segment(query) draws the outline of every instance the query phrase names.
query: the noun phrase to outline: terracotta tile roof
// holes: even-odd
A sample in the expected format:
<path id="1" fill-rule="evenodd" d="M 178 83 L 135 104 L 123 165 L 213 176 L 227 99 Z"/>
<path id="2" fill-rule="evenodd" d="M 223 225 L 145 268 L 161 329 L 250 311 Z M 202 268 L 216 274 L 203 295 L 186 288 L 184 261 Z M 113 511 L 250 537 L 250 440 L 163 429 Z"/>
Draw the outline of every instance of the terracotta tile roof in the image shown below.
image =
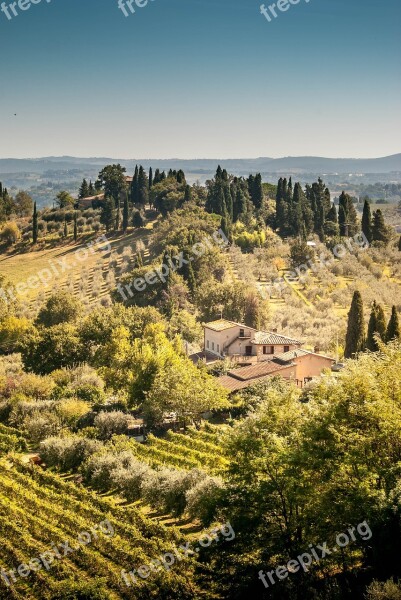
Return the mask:
<path id="1" fill-rule="evenodd" d="M 288 364 L 284 365 L 276 363 L 272 360 L 273 361 L 265 361 L 252 366 L 244 367 L 236 369 L 229 371 L 228 375 L 236 379 L 243 381 L 248 381 L 248 380 L 273 374 L 274 373 L 290 366 L 293 366 L 293 363 L 289 362 Z"/>
<path id="2" fill-rule="evenodd" d="M 80 199 L 79 198 L 79 202 L 87 202 L 92 201 L 97 199 L 101 199 L 104 198 L 105 194 L 103 193 L 101 193 L 94 196 L 87 197 Z"/>
<path id="3" fill-rule="evenodd" d="M 274 355 L 274 359 L 277 359 L 281 361 L 291 361 L 296 358 L 304 356 L 309 355 L 320 357 L 335 362 L 335 359 L 332 358 L 325 355 L 320 354 L 300 348 L 284 353 Z"/>
<path id="4" fill-rule="evenodd" d="M 220 319 L 215 321 L 204 324 L 206 328 L 211 329 L 215 331 L 222 331 L 224 330 L 233 328 L 238 326 L 240 324 L 222 319 Z M 245 327 L 246 326 L 240 325 L 241 327 Z"/>
<path id="5" fill-rule="evenodd" d="M 258 331 L 255 335 L 255 339 L 251 343 L 255 344 L 266 345 L 289 345 L 293 344 L 297 345 L 301 345 L 302 343 L 301 341 L 284 336 L 274 332 L 268 332 Z"/>
<path id="6" fill-rule="evenodd" d="M 235 378 L 231 375 L 222 376 L 218 378 L 219 383 L 226 389 L 230 391 L 236 391 L 264 381 L 268 379 L 273 375 L 278 374 L 282 371 L 286 370 L 293 365 L 289 364 L 285 365 L 286 366 L 276 364 L 274 370 L 261 376 L 257 376 L 243 380 Z M 250 367 L 241 369 L 241 370 L 245 370 L 254 368 L 255 367 Z M 267 364 L 271 364 L 270 362 Z"/>

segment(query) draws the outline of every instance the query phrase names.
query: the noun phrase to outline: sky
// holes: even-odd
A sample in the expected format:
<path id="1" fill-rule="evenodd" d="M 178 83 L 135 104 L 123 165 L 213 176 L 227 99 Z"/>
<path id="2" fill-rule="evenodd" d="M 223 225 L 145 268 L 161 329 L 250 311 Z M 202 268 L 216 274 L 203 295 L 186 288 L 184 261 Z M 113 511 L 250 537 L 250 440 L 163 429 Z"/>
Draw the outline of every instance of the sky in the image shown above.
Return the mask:
<path id="1" fill-rule="evenodd" d="M 365 157 L 385 156 L 401 152 L 401 0 L 301 0 L 269 21 L 260 11 L 261 0 L 150 0 L 140 9 L 133 1 L 134 15 L 123 1 L 128 18 L 118 6 L 118 0 L 38 0 L 25 11 L 16 6 L 18 15 L 8 19 L 10 0 L 5 0 L 6 12 L 0 12 L 0 157 L 101 156 L 122 158 L 237 158 L 294 156 Z M 18 0 L 24 7 L 30 0 Z"/>

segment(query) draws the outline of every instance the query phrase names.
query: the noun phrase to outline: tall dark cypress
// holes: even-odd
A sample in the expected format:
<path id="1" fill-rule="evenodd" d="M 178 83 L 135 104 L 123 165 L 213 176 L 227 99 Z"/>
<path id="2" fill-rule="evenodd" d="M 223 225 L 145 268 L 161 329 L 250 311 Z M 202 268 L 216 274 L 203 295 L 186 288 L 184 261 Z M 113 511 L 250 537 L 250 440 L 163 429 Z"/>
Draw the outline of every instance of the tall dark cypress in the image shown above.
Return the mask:
<path id="1" fill-rule="evenodd" d="M 184 202 L 188 202 L 191 201 L 192 197 L 192 188 L 187 184 L 185 189 Z"/>
<path id="2" fill-rule="evenodd" d="M 377 342 L 376 336 L 378 336 L 380 340 L 385 341 L 386 339 L 386 323 L 384 311 L 382 306 L 378 304 L 374 301 L 372 307 L 368 328 L 368 332 L 366 342 L 366 348 L 374 352 L 379 350 L 378 340 Z"/>
<path id="3" fill-rule="evenodd" d="M 37 206 L 36 202 L 34 203 L 33 218 L 32 222 L 33 234 L 32 232 L 33 240 L 33 244 L 36 244 L 38 240 L 38 223 Z"/>
<path id="4" fill-rule="evenodd" d="M 119 196 L 116 204 L 115 219 L 115 230 L 118 231 L 119 231 L 120 227 L 121 213 L 120 206 L 120 198 Z"/>
<path id="5" fill-rule="evenodd" d="M 393 306 L 391 316 L 387 327 L 386 334 L 386 342 L 390 342 L 393 340 L 400 340 L 401 338 L 400 328 L 398 316 L 397 311 L 395 306 Z"/>
<path id="6" fill-rule="evenodd" d="M 365 235 L 369 243 L 371 243 L 373 239 L 372 226 L 372 218 L 370 204 L 367 199 L 365 200 L 363 209 L 362 222 L 362 231 Z"/>
<path id="7" fill-rule="evenodd" d="M 126 233 L 128 227 L 129 221 L 129 208 L 128 193 L 126 192 L 124 200 L 123 213 L 123 219 L 122 224 L 123 232 Z"/>
<path id="8" fill-rule="evenodd" d="M 131 186 L 131 202 L 136 206 L 139 202 L 139 189 L 138 184 L 139 170 L 138 165 L 136 165 L 134 174 Z"/>
<path id="9" fill-rule="evenodd" d="M 365 335 L 364 314 L 362 297 L 359 291 L 355 291 L 353 297 L 351 307 L 348 316 L 348 322 L 344 354 L 345 358 L 355 358 L 358 354 L 364 350 L 365 342 Z"/>
<path id="10" fill-rule="evenodd" d="M 256 209 L 260 209 L 262 205 L 263 199 L 263 191 L 262 178 L 260 173 L 258 173 L 255 177 L 253 187 L 252 201 Z"/>
<path id="11" fill-rule="evenodd" d="M 374 336 L 377 331 L 377 306 L 376 301 L 373 301 L 372 307 L 368 325 L 368 329 L 366 341 L 366 349 L 373 351 L 377 351 L 377 345 Z"/>
<path id="12" fill-rule="evenodd" d="M 388 231 L 384 219 L 382 211 L 379 209 L 373 213 L 373 222 L 372 235 L 374 241 L 382 242 L 386 242 L 388 238 Z"/>
<path id="13" fill-rule="evenodd" d="M 140 166 L 138 174 L 138 199 L 137 204 L 144 208 L 148 202 L 149 196 L 148 181 L 147 176 L 142 166 Z"/>
<path id="14" fill-rule="evenodd" d="M 74 242 L 77 242 L 78 234 L 77 216 L 77 212 L 75 212 L 74 215 Z"/>
<path id="15" fill-rule="evenodd" d="M 149 191 L 152 188 L 153 184 L 153 172 L 152 167 L 150 167 L 149 172 L 149 182 L 148 180 L 149 186 Z"/>

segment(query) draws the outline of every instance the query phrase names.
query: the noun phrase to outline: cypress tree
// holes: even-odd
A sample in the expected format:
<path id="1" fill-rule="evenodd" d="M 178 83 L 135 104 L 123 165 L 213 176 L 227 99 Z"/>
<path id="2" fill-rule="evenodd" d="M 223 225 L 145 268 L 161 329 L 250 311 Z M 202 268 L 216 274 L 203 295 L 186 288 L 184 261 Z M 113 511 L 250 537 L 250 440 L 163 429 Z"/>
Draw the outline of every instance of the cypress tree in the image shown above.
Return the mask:
<path id="1" fill-rule="evenodd" d="M 144 208 L 148 201 L 149 196 L 147 176 L 142 166 L 140 166 L 138 176 L 138 199 L 137 204 Z"/>
<path id="2" fill-rule="evenodd" d="M 348 324 L 346 336 L 345 350 L 344 354 L 345 358 L 354 358 L 359 353 L 363 351 L 365 344 L 365 335 L 364 316 L 362 296 L 359 291 L 355 291 L 353 297 L 351 307 L 348 316 Z"/>
<path id="3" fill-rule="evenodd" d="M 400 236 L 398 244 L 398 250 L 401 251 L 401 236 Z"/>
<path id="4" fill-rule="evenodd" d="M 383 342 L 386 340 L 386 329 L 387 329 L 385 313 L 382 305 L 378 304 L 377 307 L 377 319 L 376 317 L 377 332 Z"/>
<path id="5" fill-rule="evenodd" d="M 370 204 L 367 199 L 365 200 L 363 209 L 362 222 L 362 231 L 370 244 L 373 241 L 372 224 L 372 218 Z"/>
<path id="6" fill-rule="evenodd" d="M 382 341 L 386 341 L 386 324 L 384 311 L 382 306 L 377 304 L 374 300 L 372 307 L 368 328 L 368 332 L 366 342 L 366 348 L 371 351 L 375 352 L 379 350 L 378 341 L 377 343 L 376 336 L 378 336 Z"/>
<path id="7" fill-rule="evenodd" d="M 77 242 L 78 234 L 77 216 L 77 212 L 75 212 L 74 215 L 74 242 Z"/>
<path id="8" fill-rule="evenodd" d="M 155 171 L 154 177 L 153 180 L 153 185 L 155 185 L 160 182 L 160 170 L 157 168 Z"/>
<path id="9" fill-rule="evenodd" d="M 339 199 L 339 215 L 340 235 L 348 237 L 349 236 L 353 236 L 357 233 L 358 229 L 358 218 L 356 210 L 351 196 L 343 191 Z"/>
<path id="10" fill-rule="evenodd" d="M 260 173 L 258 173 L 255 177 L 253 189 L 252 201 L 256 209 L 260 209 L 262 205 L 263 199 L 263 191 L 262 178 Z"/>
<path id="11" fill-rule="evenodd" d="M 393 340 L 400 340 L 401 338 L 400 328 L 398 316 L 397 311 L 395 306 L 393 306 L 391 316 L 387 327 L 386 336 L 386 342 L 389 342 Z"/>
<path id="12" fill-rule="evenodd" d="M 36 244 L 38 239 L 38 224 L 37 205 L 35 201 L 34 205 L 33 216 L 32 224 L 33 230 L 33 244 Z"/>
<path id="13" fill-rule="evenodd" d="M 79 199 L 83 199 L 89 196 L 89 187 L 86 179 L 84 178 L 80 187 L 79 192 Z"/>
<path id="14" fill-rule="evenodd" d="M 123 213 L 123 220 L 122 225 L 124 234 L 127 230 L 129 222 L 129 208 L 128 193 L 126 192 L 124 200 Z"/>
<path id="15" fill-rule="evenodd" d="M 68 236 L 68 228 L 67 221 L 65 218 L 64 223 L 64 229 L 63 234 L 64 238 L 67 238 Z"/>
<path id="16" fill-rule="evenodd" d="M 184 202 L 187 202 L 191 201 L 192 197 L 192 188 L 187 184 L 185 189 Z"/>
<path id="17" fill-rule="evenodd" d="M 153 172 L 152 167 L 150 167 L 149 172 L 149 191 L 152 188 L 153 184 Z"/>
<path id="18" fill-rule="evenodd" d="M 134 174 L 131 186 L 131 200 L 134 205 L 137 205 L 139 202 L 139 193 L 138 180 L 139 172 L 138 165 L 136 165 Z"/>
<path id="19" fill-rule="evenodd" d="M 115 226 L 115 230 L 118 231 L 119 231 L 120 227 L 121 216 L 120 203 L 120 198 L 118 198 L 118 200 L 116 204 Z"/>
<path id="20" fill-rule="evenodd" d="M 373 241 L 384 242 L 388 241 L 388 231 L 384 219 L 382 212 L 379 208 L 378 210 L 374 212 L 373 219 L 373 229 L 372 231 Z"/>
<path id="21" fill-rule="evenodd" d="M 133 226 L 137 228 L 140 228 L 144 226 L 144 220 L 140 212 L 138 210 L 134 212 L 132 222 L 133 222 Z"/>
<path id="22" fill-rule="evenodd" d="M 377 308 L 376 301 L 373 301 L 369 322 L 366 343 L 366 349 L 371 351 L 375 351 L 378 349 L 374 336 L 377 331 Z"/>
<path id="23" fill-rule="evenodd" d="M 94 196 L 96 192 L 91 180 L 90 181 L 88 191 L 88 195 L 89 197 Z"/>

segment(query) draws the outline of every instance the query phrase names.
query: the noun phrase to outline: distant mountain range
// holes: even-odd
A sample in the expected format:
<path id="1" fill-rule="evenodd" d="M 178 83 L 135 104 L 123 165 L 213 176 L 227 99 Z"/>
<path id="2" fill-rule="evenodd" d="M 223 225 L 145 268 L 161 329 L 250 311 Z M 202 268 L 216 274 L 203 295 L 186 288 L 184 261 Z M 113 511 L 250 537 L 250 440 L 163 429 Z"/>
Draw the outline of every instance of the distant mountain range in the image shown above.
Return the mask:
<path id="1" fill-rule="evenodd" d="M 35 159 L 16 159 L 12 158 L 0 159 L 0 174 L 22 173 L 43 174 L 52 172 L 85 171 L 99 170 L 103 165 L 118 162 L 126 167 L 128 171 L 132 171 L 135 164 L 141 164 L 147 168 L 151 166 L 161 169 L 177 169 L 181 168 L 187 173 L 211 175 L 219 164 L 232 173 L 240 175 L 247 174 L 251 172 L 294 174 L 307 174 L 311 173 L 330 174 L 367 174 L 401 172 L 401 153 L 383 158 L 363 159 L 334 158 L 314 157 L 294 157 L 272 158 L 264 157 L 252 159 L 153 159 L 123 159 L 102 157 L 84 158 L 66 156 L 60 157 L 46 157 Z"/>

